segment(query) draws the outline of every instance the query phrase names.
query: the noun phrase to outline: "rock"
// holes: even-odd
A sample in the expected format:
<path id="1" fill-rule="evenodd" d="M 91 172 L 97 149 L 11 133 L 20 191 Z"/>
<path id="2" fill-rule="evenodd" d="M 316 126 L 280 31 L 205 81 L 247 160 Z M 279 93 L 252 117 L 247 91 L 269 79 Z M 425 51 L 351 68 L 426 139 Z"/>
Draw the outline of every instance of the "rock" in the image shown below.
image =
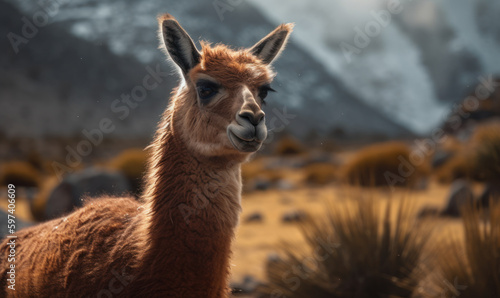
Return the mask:
<path id="1" fill-rule="evenodd" d="M 286 179 L 280 179 L 277 183 L 276 188 L 280 190 L 290 190 L 294 188 L 294 187 L 293 183 Z"/>
<path id="2" fill-rule="evenodd" d="M 497 202 L 499 202 L 500 200 L 500 185 L 493 183 L 487 183 L 484 188 L 483 192 L 481 194 L 478 199 L 478 201 L 481 205 L 481 206 L 486 208 L 489 207 L 490 200 Z"/>
<path id="3" fill-rule="evenodd" d="M 276 263 L 282 261 L 281 256 L 280 258 L 279 254 L 275 253 L 270 253 L 269 255 L 268 253 L 267 259 L 267 263 Z"/>
<path id="4" fill-rule="evenodd" d="M 256 178 L 254 182 L 253 183 L 253 189 L 256 190 L 266 190 L 271 188 L 272 186 L 272 182 L 266 179 L 260 178 Z"/>
<path id="5" fill-rule="evenodd" d="M 28 202 L 32 202 L 35 198 L 37 194 L 38 190 L 38 188 L 36 187 L 16 187 L 16 193 L 17 191 L 16 197 L 20 198 L 19 197 L 27 199 Z"/>
<path id="6" fill-rule="evenodd" d="M 130 185 L 125 177 L 121 173 L 108 171 L 100 169 L 90 168 L 77 173 L 71 174 L 64 178 L 50 193 L 46 202 L 44 215 L 46 219 L 50 219 L 58 217 L 73 210 L 76 207 L 82 206 L 84 197 L 94 198 L 102 195 L 119 196 L 131 191 Z"/>
<path id="7" fill-rule="evenodd" d="M 263 215 L 259 212 L 254 212 L 245 217 L 244 222 L 247 223 L 258 222 L 262 222 L 263 220 Z"/>
<path id="8" fill-rule="evenodd" d="M 456 180 L 452 183 L 450 192 L 445 209 L 442 212 L 443 215 L 452 216 L 460 216 L 461 210 L 467 203 L 472 203 L 474 199 L 474 195 L 472 190 L 469 184 L 464 180 L 460 179 Z"/>
<path id="9" fill-rule="evenodd" d="M 307 214 L 304 212 L 300 210 L 295 210 L 297 211 L 291 211 L 284 214 L 283 214 L 282 218 L 282 222 L 285 223 L 289 223 L 300 222 L 306 219 L 307 218 Z"/>
<path id="10" fill-rule="evenodd" d="M 244 279 L 240 282 L 235 282 L 231 283 L 231 286 L 233 294 L 251 294 L 255 292 L 255 291 L 261 284 L 256 278 L 251 275 L 246 275 L 242 278 Z"/>
<path id="11" fill-rule="evenodd" d="M 454 154 L 452 153 L 440 150 L 438 150 L 434 155 L 432 159 L 432 166 L 433 168 L 437 168 L 445 164 Z"/>
<path id="12" fill-rule="evenodd" d="M 417 215 L 417 218 L 422 219 L 422 218 L 431 217 L 439 216 L 440 212 L 439 208 L 432 206 L 423 206 L 419 211 Z"/>
<path id="13" fill-rule="evenodd" d="M 266 263 L 265 264 L 265 271 L 266 271 L 268 275 L 269 273 L 272 269 L 273 268 L 279 267 L 284 261 L 277 252 L 273 252 L 269 254 L 268 254 Z"/>

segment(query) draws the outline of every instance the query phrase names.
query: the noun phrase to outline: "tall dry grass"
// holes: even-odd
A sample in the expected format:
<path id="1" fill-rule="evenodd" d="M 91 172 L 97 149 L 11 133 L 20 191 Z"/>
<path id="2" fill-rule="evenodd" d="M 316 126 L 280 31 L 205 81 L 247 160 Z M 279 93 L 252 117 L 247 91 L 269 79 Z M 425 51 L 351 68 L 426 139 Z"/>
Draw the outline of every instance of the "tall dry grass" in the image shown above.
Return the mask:
<path id="1" fill-rule="evenodd" d="M 439 245 L 436 252 L 438 272 L 435 276 L 434 281 L 435 288 L 439 289 L 435 296 L 440 297 L 485 297 L 500 297 L 500 204 L 494 202 L 488 210 L 482 210 L 471 206 L 463 211 L 463 216 L 464 239 L 462 243 L 451 236 Z"/>
<path id="2" fill-rule="evenodd" d="M 261 293 L 277 297 L 408 297 L 417 292 L 417 287 L 424 273 L 420 265 L 426 244 L 432 232 L 428 226 L 415 224 L 408 205 L 402 204 L 393 210 L 388 203 L 384 211 L 380 212 L 381 206 L 370 200 L 358 200 L 352 205 L 330 207 L 327 215 L 324 219 L 310 220 L 303 225 L 303 234 L 306 240 L 308 249 L 301 251 L 288 244 L 283 245 L 284 257 L 269 261 L 266 268 L 268 283 L 260 289 Z"/>

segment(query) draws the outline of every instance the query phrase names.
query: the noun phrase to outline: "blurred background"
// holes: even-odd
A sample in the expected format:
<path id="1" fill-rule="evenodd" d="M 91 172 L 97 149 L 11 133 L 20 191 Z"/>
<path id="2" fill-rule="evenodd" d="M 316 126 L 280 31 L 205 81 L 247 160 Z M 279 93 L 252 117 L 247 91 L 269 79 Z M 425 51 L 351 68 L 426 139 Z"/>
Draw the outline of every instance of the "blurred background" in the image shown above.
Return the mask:
<path id="1" fill-rule="evenodd" d="M 0 160 L 1 207 L 7 209 L 7 183 L 17 186 L 18 228 L 60 216 L 82 205 L 82 195 L 94 196 L 105 193 L 140 195 L 147 153 L 144 149 L 151 140 L 162 110 L 167 106 L 170 91 L 179 82 L 176 72 L 158 48 L 156 15 L 167 12 L 175 16 L 193 38 L 248 48 L 281 23 L 294 22 L 296 26 L 288 47 L 274 65 L 278 73 L 266 108 L 269 136 L 262 151 L 243 167 L 244 190 L 243 215 L 234 250 L 233 286 L 247 296 L 272 277 L 272 264 L 279 267 L 278 244 L 282 241 L 308 250 L 304 235 L 297 226 L 308 219 L 324 213 L 326 202 L 350 202 L 349 198 L 370 197 L 380 202 L 411 197 L 413 215 L 419 218 L 430 218 L 443 227 L 436 240 L 450 228 L 456 236 L 462 228 L 461 209 L 470 198 L 482 208 L 487 208 L 500 192 L 500 3 L 494 0 L 442 0 L 438 1 L 356 0 L 267 1 L 261 0 L 166 1 L 68 0 L 9 1 L 1 0 L 0 5 Z M 144 77 L 154 78 L 154 88 L 144 89 Z M 452 288 L 446 288 L 446 295 L 456 294 Z M 1 230 L 3 236 L 7 231 L 2 223 Z"/>

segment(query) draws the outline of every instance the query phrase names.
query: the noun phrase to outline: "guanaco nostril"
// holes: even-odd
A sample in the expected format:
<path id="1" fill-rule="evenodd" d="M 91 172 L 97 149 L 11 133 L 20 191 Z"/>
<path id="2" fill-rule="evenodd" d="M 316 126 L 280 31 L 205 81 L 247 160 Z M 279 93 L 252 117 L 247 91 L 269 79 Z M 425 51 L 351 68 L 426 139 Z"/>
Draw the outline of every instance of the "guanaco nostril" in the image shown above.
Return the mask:
<path id="1" fill-rule="evenodd" d="M 243 112 L 239 114 L 239 117 L 243 118 L 249 121 L 252 125 L 256 126 L 261 122 L 264 117 L 265 114 L 262 112 L 260 112 L 256 114 L 246 111 L 248 112 Z"/>

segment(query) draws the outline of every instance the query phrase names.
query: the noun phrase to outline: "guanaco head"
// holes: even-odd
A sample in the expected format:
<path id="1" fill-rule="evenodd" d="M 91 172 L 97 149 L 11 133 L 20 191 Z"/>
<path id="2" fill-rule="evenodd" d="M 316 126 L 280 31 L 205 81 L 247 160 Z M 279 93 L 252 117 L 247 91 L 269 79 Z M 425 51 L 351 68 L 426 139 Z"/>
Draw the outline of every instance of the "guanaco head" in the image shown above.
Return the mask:
<path id="1" fill-rule="evenodd" d="M 173 110 L 175 126 L 190 149 L 205 156 L 244 155 L 257 151 L 261 146 L 267 135 L 263 106 L 268 92 L 273 91 L 271 83 L 275 75 L 270 65 L 283 49 L 292 30 L 294 24 L 282 24 L 251 48 L 235 50 L 220 44 L 213 46 L 205 42 L 201 42 L 201 52 L 197 49 L 193 41 L 186 32 L 171 15 L 166 14 L 159 17 L 160 36 L 167 54 L 178 67 L 182 77 L 182 83 L 178 88 L 171 104 Z"/>

